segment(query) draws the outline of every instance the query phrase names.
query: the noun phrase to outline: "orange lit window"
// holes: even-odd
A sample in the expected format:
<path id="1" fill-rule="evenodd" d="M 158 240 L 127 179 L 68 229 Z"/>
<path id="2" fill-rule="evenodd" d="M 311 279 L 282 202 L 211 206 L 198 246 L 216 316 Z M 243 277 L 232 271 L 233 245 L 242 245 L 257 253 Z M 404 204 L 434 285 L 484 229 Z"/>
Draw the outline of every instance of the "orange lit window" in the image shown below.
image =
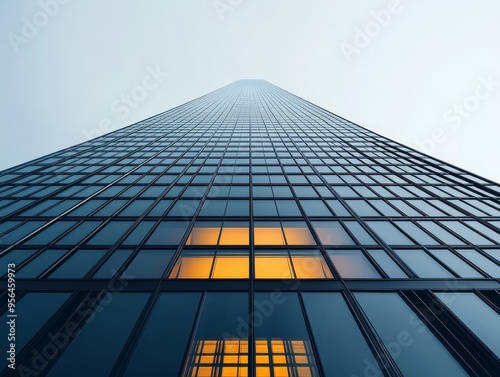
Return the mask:
<path id="1" fill-rule="evenodd" d="M 255 256 L 255 278 L 270 278 L 287 279 L 294 278 L 290 261 L 287 251 L 256 251 Z"/>
<path id="2" fill-rule="evenodd" d="M 186 242 L 186 245 L 217 245 L 221 228 L 221 222 L 197 222 L 191 232 Z"/>
<path id="3" fill-rule="evenodd" d="M 241 253 L 235 252 L 224 252 L 218 251 L 215 260 L 212 276 L 212 278 L 249 278 L 249 263 L 248 252 Z"/>
<path id="4" fill-rule="evenodd" d="M 248 223 L 244 222 L 224 222 L 224 224 L 220 238 L 219 245 L 249 245 L 249 234 Z"/>
<path id="5" fill-rule="evenodd" d="M 211 270 L 214 257 L 214 251 L 185 251 L 178 260 L 168 278 L 189 278 L 198 279 L 203 278 L 208 279 L 210 275 Z"/>
<path id="6" fill-rule="evenodd" d="M 314 245 L 316 244 L 306 224 L 299 222 L 283 222 L 283 229 L 285 234 L 286 240 L 288 245 Z"/>
<path id="7" fill-rule="evenodd" d="M 227 339 L 225 340 L 200 340 L 195 343 L 189 357 L 187 366 L 183 375 L 185 377 L 211 377 L 215 376 L 226 377 L 248 377 L 248 340 Z"/>
<path id="8" fill-rule="evenodd" d="M 285 245 L 285 241 L 280 223 L 278 222 L 256 222 L 254 226 L 254 245 Z"/>
<path id="9" fill-rule="evenodd" d="M 299 340 L 265 339 L 257 339 L 255 342 L 256 358 L 256 365 L 257 377 L 315 377 L 319 376 L 310 344 L 308 341 Z"/>
<path id="10" fill-rule="evenodd" d="M 191 232 L 186 242 L 186 245 L 201 245 L 205 246 L 226 245 L 249 245 L 249 231 L 247 222 L 224 222 L 221 230 L 221 222 L 206 222 L 202 221 L 196 223 Z"/>
<path id="11" fill-rule="evenodd" d="M 301 279 L 312 278 L 333 278 L 329 268 L 319 251 L 291 251 L 291 256 L 294 269 L 297 278 Z"/>

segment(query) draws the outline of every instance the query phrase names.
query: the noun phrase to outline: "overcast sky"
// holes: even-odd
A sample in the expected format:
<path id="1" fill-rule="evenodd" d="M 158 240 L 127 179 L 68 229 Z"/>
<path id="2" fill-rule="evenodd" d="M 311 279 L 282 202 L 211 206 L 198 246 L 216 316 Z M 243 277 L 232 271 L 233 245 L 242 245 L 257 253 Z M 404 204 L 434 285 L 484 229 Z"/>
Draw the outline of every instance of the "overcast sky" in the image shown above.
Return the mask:
<path id="1" fill-rule="evenodd" d="M 133 123 L 183 103 L 241 78 L 261 78 L 380 134 L 480 175 L 500 182 L 500 121 L 500 2 L 496 0 L 399 0 L 382 1 L 282 0 L 40 0 L 5 0 L 0 3 L 0 116 L 1 122 L 0 169 L 8 168 Z"/>

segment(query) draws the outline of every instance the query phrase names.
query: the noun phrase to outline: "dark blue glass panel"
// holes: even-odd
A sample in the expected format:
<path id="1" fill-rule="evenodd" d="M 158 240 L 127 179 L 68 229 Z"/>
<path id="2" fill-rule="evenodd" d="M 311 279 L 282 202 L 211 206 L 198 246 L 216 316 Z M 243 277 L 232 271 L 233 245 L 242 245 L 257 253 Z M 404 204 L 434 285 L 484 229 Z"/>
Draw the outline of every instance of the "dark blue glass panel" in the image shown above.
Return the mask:
<path id="1" fill-rule="evenodd" d="M 174 250 L 140 250 L 122 276 L 129 278 L 160 278 L 164 272 L 173 255 Z"/>
<path id="2" fill-rule="evenodd" d="M 200 298 L 200 293 L 162 293 L 159 298 L 144 331 L 132 356 L 124 377 L 172 375 L 177 376 L 180 370 L 194 321 Z"/>
<path id="3" fill-rule="evenodd" d="M 110 278 L 115 275 L 117 271 L 118 271 L 125 261 L 131 254 L 133 250 L 119 249 L 113 252 L 113 253 L 93 276 L 93 278 Z"/>
<path id="4" fill-rule="evenodd" d="M 104 250 L 96 250 L 90 249 L 88 250 L 79 250 L 74 254 L 67 260 L 55 271 L 48 277 L 53 278 L 63 278 L 72 279 L 83 278 L 87 273 L 102 257 L 106 251 Z"/>
<path id="5" fill-rule="evenodd" d="M 88 321 L 77 336 L 69 345 L 48 374 L 49 377 L 71 376 L 76 377 L 108 377 L 115 362 L 136 321 L 148 298 L 148 293 L 114 293 L 110 302 L 99 312 L 94 316 L 92 321 Z"/>
<path id="6" fill-rule="evenodd" d="M 355 320 L 340 293 L 309 293 L 303 293 L 303 298 L 313 335 L 324 371 L 327 376 L 364 376 L 368 370 L 373 375 L 382 373 Z"/>
<path id="7" fill-rule="evenodd" d="M 19 278 L 35 278 L 53 264 L 68 251 L 66 250 L 46 250 L 38 256 L 19 271 L 17 272 L 16 276 Z"/>
<path id="8" fill-rule="evenodd" d="M 130 227 L 134 223 L 131 221 L 111 221 L 100 229 L 96 235 L 91 239 L 88 242 L 89 245 L 113 245 Z"/>

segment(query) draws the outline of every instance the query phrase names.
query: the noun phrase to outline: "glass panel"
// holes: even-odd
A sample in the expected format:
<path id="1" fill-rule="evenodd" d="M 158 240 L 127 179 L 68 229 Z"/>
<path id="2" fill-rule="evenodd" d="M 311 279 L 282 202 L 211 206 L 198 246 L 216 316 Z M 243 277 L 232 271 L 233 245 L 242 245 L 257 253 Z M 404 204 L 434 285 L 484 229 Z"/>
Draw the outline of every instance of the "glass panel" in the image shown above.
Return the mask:
<path id="1" fill-rule="evenodd" d="M 380 249 L 374 250 L 366 250 L 390 278 L 407 278 L 408 276 L 384 250 Z"/>
<path id="2" fill-rule="evenodd" d="M 170 273 L 169 278 L 183 278 L 208 279 L 210 276 L 214 255 L 214 250 L 184 250 Z"/>
<path id="3" fill-rule="evenodd" d="M 439 245 L 439 242 L 434 239 L 413 223 L 408 221 L 395 221 L 395 224 L 405 232 L 417 242 L 422 245 Z"/>
<path id="4" fill-rule="evenodd" d="M 359 222 L 355 221 L 344 221 L 343 223 L 354 236 L 360 244 L 365 245 L 378 245 L 378 242 L 373 239 L 368 233 L 361 225 Z"/>
<path id="5" fill-rule="evenodd" d="M 244 293 L 212 293 L 206 294 L 195 338 L 191 345 L 182 376 L 189 377 L 230 376 L 238 377 L 248 376 L 248 295 Z"/>
<path id="6" fill-rule="evenodd" d="M 125 261 L 131 254 L 132 250 L 117 249 L 113 253 L 101 267 L 93 276 L 93 278 L 110 278 L 116 274 L 116 273 L 121 267 Z"/>
<path id="7" fill-rule="evenodd" d="M 29 245 L 46 245 L 69 229 L 78 222 L 74 221 L 59 221 L 49 226 L 40 232 L 36 235 L 25 242 L 24 244 Z"/>
<path id="8" fill-rule="evenodd" d="M 429 252 L 450 268 L 455 272 L 461 277 L 468 278 L 477 278 L 484 277 L 480 273 L 457 256 L 448 250 L 429 250 Z"/>
<path id="9" fill-rule="evenodd" d="M 386 242 L 390 245 L 413 245 L 413 242 L 391 223 L 387 221 L 366 221 L 366 223 Z"/>
<path id="10" fill-rule="evenodd" d="M 249 278 L 249 264 L 248 251 L 238 251 L 218 250 L 215 260 L 213 268 L 212 278 Z"/>
<path id="11" fill-rule="evenodd" d="M 458 221 L 441 221 L 440 224 L 444 225 L 452 230 L 463 238 L 464 238 L 474 245 L 480 244 L 481 245 L 493 245 L 493 243 Z"/>
<path id="12" fill-rule="evenodd" d="M 456 252 L 460 254 L 491 276 L 496 278 L 500 278 L 500 266 L 496 265 L 493 261 L 491 261 L 487 258 L 475 250 L 471 249 L 464 250 L 456 250 Z"/>
<path id="13" fill-rule="evenodd" d="M 221 228 L 221 222 L 196 222 L 186 242 L 186 245 L 217 245 Z"/>
<path id="14" fill-rule="evenodd" d="M 421 278 L 451 278 L 454 276 L 436 261 L 431 257 L 423 250 L 393 250 L 403 261 L 407 265 Z"/>
<path id="15" fill-rule="evenodd" d="M 370 376 L 382 375 L 374 356 L 351 313 L 340 293 L 318 293 L 308 292 L 302 294 L 309 321 L 324 372 L 326 376 Z"/>
<path id="16" fill-rule="evenodd" d="M 1 270 L 0 274 L 3 274 L 7 273 L 7 264 L 13 263 L 19 265 L 27 259 L 38 250 L 31 249 L 33 250 L 19 249 L 14 249 L 0 258 L 0 266 Z"/>
<path id="17" fill-rule="evenodd" d="M 247 222 L 229 222 L 225 221 L 223 226 L 222 231 L 220 236 L 219 245 L 249 245 L 249 231 Z"/>
<path id="18" fill-rule="evenodd" d="M 15 349 L 18 356 L 23 348 L 39 330 L 66 301 L 69 297 L 71 293 L 33 293 L 29 292 L 21 299 L 16 304 L 15 312 L 20 313 L 15 319 L 16 328 L 15 339 Z M 2 325 L 5 326 L 12 317 L 6 317 L 10 312 L 6 312 L 1 316 Z M 6 332 L 5 339 L 1 344 L 6 346 L 3 348 L 8 351 L 10 347 Z M 7 365 L 7 359 L 3 358 L 0 366 L 0 370 L 4 369 Z"/>
<path id="19" fill-rule="evenodd" d="M 339 222 L 335 221 L 315 221 L 311 223 L 321 241 L 324 245 L 353 245 L 355 244 L 351 237 L 347 233 Z"/>
<path id="20" fill-rule="evenodd" d="M 55 271 L 48 277 L 53 278 L 61 278 L 74 279 L 83 278 L 88 272 L 102 257 L 106 251 L 104 250 L 79 250 L 74 254 L 67 260 Z"/>
<path id="21" fill-rule="evenodd" d="M 420 221 L 417 223 L 429 231 L 429 232 L 448 245 L 464 245 L 465 243 L 440 226 L 436 223 L 429 221 Z"/>
<path id="22" fill-rule="evenodd" d="M 489 347 L 496 356 L 500 358 L 500 316 L 490 306 L 483 301 L 475 294 L 471 292 L 464 293 L 452 292 L 435 292 L 434 294 L 468 327 Z"/>
<path id="23" fill-rule="evenodd" d="M 314 245 L 316 244 L 306 224 L 302 222 L 283 222 L 282 224 L 287 244 L 290 245 Z"/>
<path id="24" fill-rule="evenodd" d="M 255 250 L 255 278 L 260 279 L 270 278 L 289 279 L 294 277 L 289 257 L 287 251 L 279 250 L 273 251 L 275 250 Z"/>
<path id="25" fill-rule="evenodd" d="M 412 311 L 396 293 L 355 292 L 355 296 L 388 350 L 391 356 L 405 377 L 419 377 L 423 376 L 432 377 L 452 376 L 456 377 L 468 375 L 433 334 Z"/>
<path id="26" fill-rule="evenodd" d="M 193 325 L 200 298 L 200 293 L 162 293 L 159 298 L 154 308 L 150 318 L 139 340 L 126 371 L 123 377 L 172 375 L 176 376 L 179 374 L 185 351 Z"/>
<path id="27" fill-rule="evenodd" d="M 65 254 L 68 250 L 46 250 L 25 266 L 19 271 L 17 271 L 16 276 L 19 278 L 35 278 L 51 266 Z"/>
<path id="28" fill-rule="evenodd" d="M 301 214 L 299 209 L 295 201 L 293 200 L 278 200 L 275 202 L 278 209 L 279 215 L 280 216 L 284 217 L 291 216 L 301 216 Z"/>
<path id="29" fill-rule="evenodd" d="M 160 278 L 163 274 L 174 253 L 174 250 L 139 250 L 138 254 L 134 258 L 121 277 L 128 278 Z"/>
<path id="30" fill-rule="evenodd" d="M 319 373 L 317 369 L 316 362 L 297 295 L 291 292 L 256 292 L 254 304 L 255 352 L 256 376 L 303 376 L 318 377 Z"/>
<path id="31" fill-rule="evenodd" d="M 133 221 L 111 221 L 100 229 L 96 235 L 87 242 L 87 244 L 92 245 L 112 245 L 133 225 Z"/>
<path id="32" fill-rule="evenodd" d="M 319 278 L 323 279 L 328 278 L 334 278 L 322 255 L 319 250 L 291 250 L 290 253 L 296 278 L 300 279 L 311 278 Z"/>
<path id="33" fill-rule="evenodd" d="M 364 255 L 361 250 L 327 250 L 330 258 L 340 274 L 344 278 L 380 278 L 381 276 Z"/>
<path id="34" fill-rule="evenodd" d="M 278 222 L 254 222 L 254 245 L 285 245 L 285 241 L 280 223 Z"/>
<path id="35" fill-rule="evenodd" d="M 77 377 L 86 377 L 90 376 L 101 377 L 108 377 L 119 354 L 147 300 L 149 294 L 143 293 L 113 293 L 113 299 L 106 306 L 92 321 L 88 321 L 75 338 L 61 355 L 47 375 L 51 377 L 68 376 Z"/>
<path id="36" fill-rule="evenodd" d="M 146 244 L 151 245 L 178 245 L 183 237 L 188 225 L 188 222 L 176 221 L 162 221 L 147 241 Z"/>

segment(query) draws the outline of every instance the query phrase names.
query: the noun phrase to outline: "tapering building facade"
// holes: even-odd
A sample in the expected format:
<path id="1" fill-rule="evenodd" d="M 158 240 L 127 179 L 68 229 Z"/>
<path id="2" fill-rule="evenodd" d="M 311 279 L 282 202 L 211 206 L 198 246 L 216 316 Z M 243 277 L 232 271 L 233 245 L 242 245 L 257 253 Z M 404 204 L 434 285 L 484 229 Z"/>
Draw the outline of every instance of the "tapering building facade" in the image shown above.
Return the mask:
<path id="1" fill-rule="evenodd" d="M 6 359 L 0 376 L 96 377 L 117 376 L 227 377 L 498 376 L 500 369 L 500 188 L 497 184 L 427 156 L 371 132 L 262 80 L 242 80 L 175 108 L 115 132 L 7 170 L 0 174 L 0 262 L 3 286 L 16 288 L 3 290 L 1 308 Z M 14 328 L 15 341 L 6 340 Z"/>

